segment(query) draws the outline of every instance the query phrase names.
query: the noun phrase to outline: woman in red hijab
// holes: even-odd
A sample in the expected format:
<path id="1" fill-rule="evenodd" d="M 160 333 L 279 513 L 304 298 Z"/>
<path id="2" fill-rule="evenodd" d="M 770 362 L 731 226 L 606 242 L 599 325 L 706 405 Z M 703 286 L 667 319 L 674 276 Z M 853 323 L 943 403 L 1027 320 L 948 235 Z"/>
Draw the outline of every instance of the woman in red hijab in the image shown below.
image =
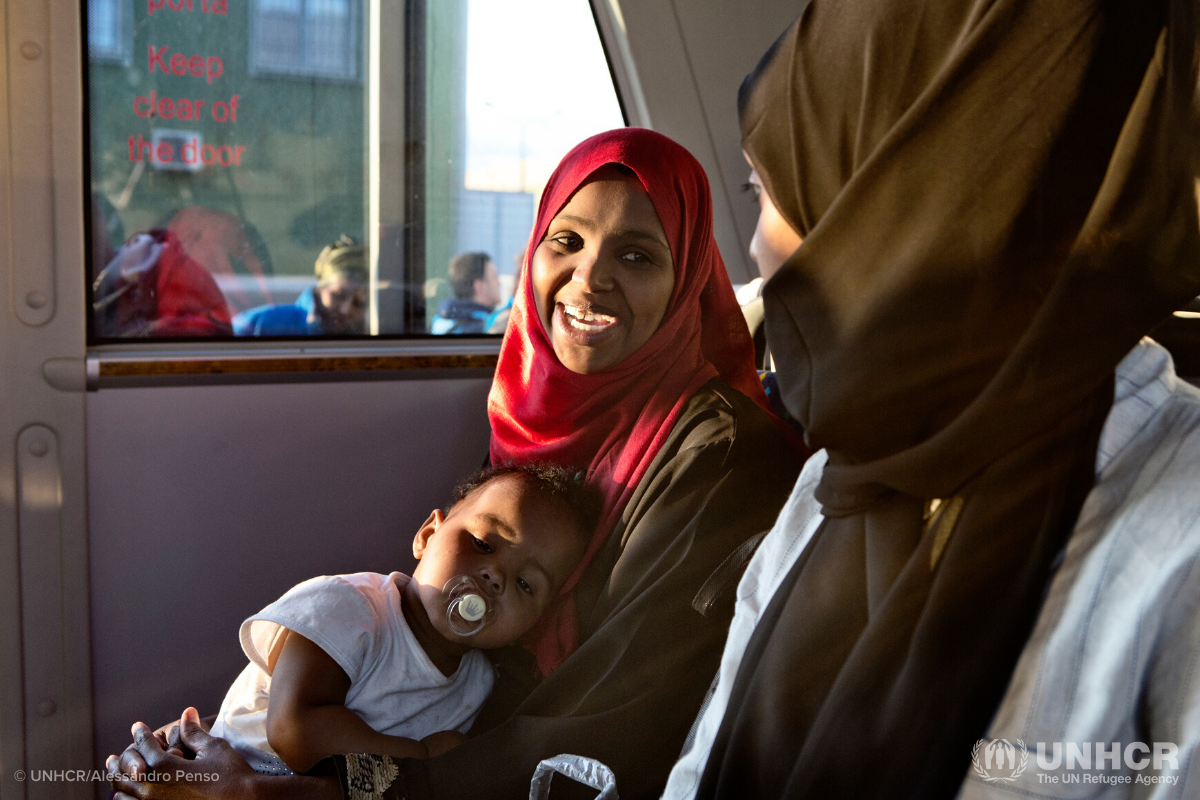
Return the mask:
<path id="1" fill-rule="evenodd" d="M 753 345 L 713 238 L 711 200 L 704 170 L 684 148 L 658 133 L 629 127 L 594 136 L 567 153 L 545 189 L 489 401 L 493 461 L 551 461 L 581 466 L 603 495 L 602 522 L 556 613 L 527 643 L 537 659 L 522 650 L 501 658 L 501 677 L 468 742 L 427 765 L 430 797 L 528 797 L 530 776 L 539 760 L 564 752 L 596 758 L 613 769 L 622 800 L 658 796 L 716 669 L 728 625 L 739 568 L 722 577 L 718 567 L 746 541 L 769 527 L 797 474 L 799 460 L 771 416 L 753 364 Z"/>
<path id="2" fill-rule="evenodd" d="M 523 648 L 495 651 L 500 677 L 467 742 L 428 762 L 353 755 L 338 760 L 343 789 L 365 774 L 385 798 L 527 798 L 533 773 L 540 760 L 567 753 L 598 759 L 614 771 L 621 800 L 658 797 L 715 673 L 732 612 L 736 583 L 756 536 L 770 527 L 797 476 L 800 460 L 770 413 L 753 365 L 753 346 L 712 235 L 711 199 L 703 169 L 684 148 L 651 130 L 628 128 L 593 136 L 569 152 L 552 176 L 543 195 L 489 402 L 493 462 L 553 461 L 582 467 L 603 495 L 603 521 L 554 614 Z M 219 743 L 192 729 L 186 737 L 207 764 L 190 761 L 185 771 L 222 771 L 231 760 Z M 291 797 L 320 797 L 327 786 L 305 786 L 305 779 L 266 778 L 262 797 L 286 787 Z M 244 798 L 260 780 L 240 774 L 195 787 L 215 798 L 235 783 Z M 140 788 L 138 797 L 171 797 L 167 783 Z M 155 754 L 161 772 L 175 761 Z M 138 744 L 141 751 L 155 748 L 152 737 Z M 121 766 L 135 764 L 127 750 Z"/>
<path id="3" fill-rule="evenodd" d="M 548 182 L 533 235 L 536 245 L 527 261 L 489 400 L 493 462 L 549 461 L 583 466 L 604 497 L 602 522 L 568 592 L 618 522 L 633 493 L 697 391 L 713 378 L 769 409 L 753 363 L 753 346 L 712 234 L 710 195 L 703 169 L 685 149 L 666 137 L 644 129 L 624 128 L 591 137 L 570 151 Z M 535 641 L 540 674 L 549 674 L 576 645 L 574 617 L 565 606 Z"/>

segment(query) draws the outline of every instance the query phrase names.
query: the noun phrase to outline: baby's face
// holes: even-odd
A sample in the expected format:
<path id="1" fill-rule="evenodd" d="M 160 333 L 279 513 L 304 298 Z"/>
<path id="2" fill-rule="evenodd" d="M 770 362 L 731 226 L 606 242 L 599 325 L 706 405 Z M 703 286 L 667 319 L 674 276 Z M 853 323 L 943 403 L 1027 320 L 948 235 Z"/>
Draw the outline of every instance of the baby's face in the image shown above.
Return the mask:
<path id="1" fill-rule="evenodd" d="M 417 582 L 422 604 L 434 627 L 446 639 L 485 649 L 511 644 L 534 626 L 574 569 L 582 555 L 586 538 L 574 531 L 569 514 L 535 490 L 529 481 L 519 475 L 506 475 L 489 481 L 455 506 L 447 517 L 436 511 L 414 539 L 414 555 L 420 560 L 412 579 Z M 441 591 L 448 581 L 459 575 L 473 576 L 488 595 L 496 614 L 486 627 L 474 636 L 463 637 L 450 630 Z"/>

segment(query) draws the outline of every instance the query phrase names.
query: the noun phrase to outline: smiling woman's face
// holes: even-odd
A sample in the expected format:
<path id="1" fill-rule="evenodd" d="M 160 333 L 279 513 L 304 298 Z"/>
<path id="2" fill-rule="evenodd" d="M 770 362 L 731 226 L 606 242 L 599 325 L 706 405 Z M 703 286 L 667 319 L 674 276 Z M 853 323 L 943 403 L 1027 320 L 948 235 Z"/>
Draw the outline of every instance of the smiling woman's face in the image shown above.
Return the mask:
<path id="1" fill-rule="evenodd" d="M 645 344 L 661 324 L 675 284 L 675 271 L 668 241 L 651 199 L 638 180 L 609 166 L 596 171 L 553 219 L 532 258 L 533 289 L 540 319 L 562 364 L 575 373 L 598 373 L 616 366 Z"/>

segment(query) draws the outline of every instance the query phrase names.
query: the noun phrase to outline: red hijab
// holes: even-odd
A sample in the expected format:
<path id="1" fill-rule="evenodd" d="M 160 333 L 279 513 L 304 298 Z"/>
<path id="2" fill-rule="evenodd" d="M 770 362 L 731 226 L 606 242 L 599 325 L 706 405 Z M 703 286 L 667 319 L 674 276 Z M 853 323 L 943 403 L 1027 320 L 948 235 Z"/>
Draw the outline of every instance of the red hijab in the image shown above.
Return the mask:
<path id="1" fill-rule="evenodd" d="M 551 176 L 542 197 L 489 399 L 492 463 L 545 461 L 585 467 L 602 497 L 601 521 L 582 561 L 563 590 L 564 598 L 525 643 L 537 655 L 539 671 L 547 675 L 578 646 L 578 630 L 570 591 L 614 527 L 630 497 L 692 396 L 709 380 L 717 377 L 768 410 L 769 406 L 755 370 L 753 344 L 713 237 L 711 196 L 704 170 L 685 148 L 660 134 L 641 128 L 622 128 L 593 136 L 571 149 Z M 668 239 L 675 266 L 675 285 L 659 329 L 635 353 L 609 370 L 592 374 L 575 374 L 560 363 L 539 318 L 530 271 L 534 252 L 553 218 L 594 171 L 612 163 L 632 169 L 649 195 Z"/>

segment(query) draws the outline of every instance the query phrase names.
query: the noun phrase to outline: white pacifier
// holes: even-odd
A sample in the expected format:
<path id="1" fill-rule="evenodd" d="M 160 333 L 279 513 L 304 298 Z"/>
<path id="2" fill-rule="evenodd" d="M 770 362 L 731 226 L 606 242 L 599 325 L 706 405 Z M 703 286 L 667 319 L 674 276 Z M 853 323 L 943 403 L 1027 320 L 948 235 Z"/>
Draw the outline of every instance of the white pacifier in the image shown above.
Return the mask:
<path id="1" fill-rule="evenodd" d="M 443 590 L 443 598 L 446 603 L 447 623 L 452 631 L 461 636 L 470 636 L 476 634 L 486 626 L 494 616 L 495 611 L 486 594 L 475 579 L 466 575 L 460 575 L 448 581 Z"/>

